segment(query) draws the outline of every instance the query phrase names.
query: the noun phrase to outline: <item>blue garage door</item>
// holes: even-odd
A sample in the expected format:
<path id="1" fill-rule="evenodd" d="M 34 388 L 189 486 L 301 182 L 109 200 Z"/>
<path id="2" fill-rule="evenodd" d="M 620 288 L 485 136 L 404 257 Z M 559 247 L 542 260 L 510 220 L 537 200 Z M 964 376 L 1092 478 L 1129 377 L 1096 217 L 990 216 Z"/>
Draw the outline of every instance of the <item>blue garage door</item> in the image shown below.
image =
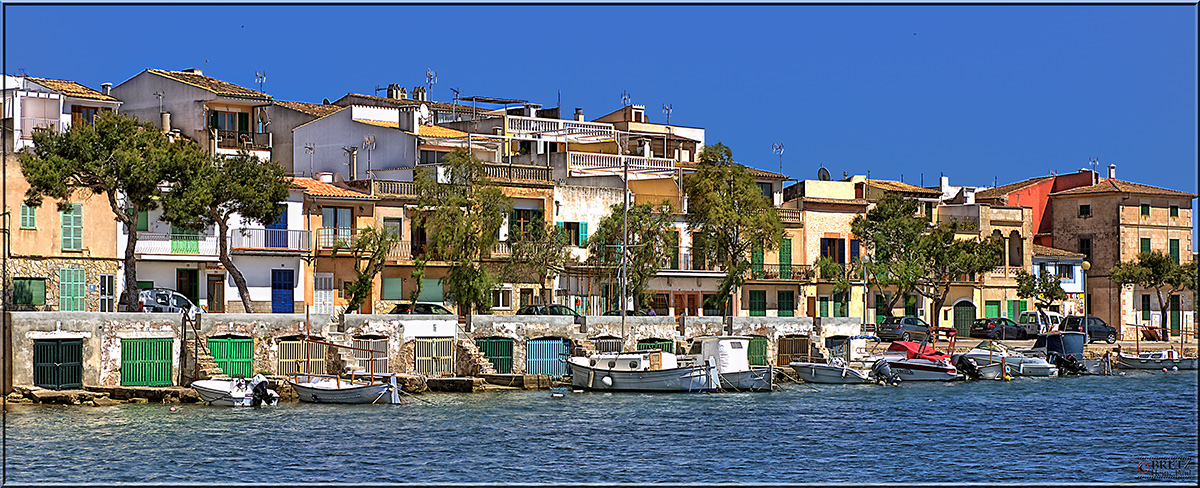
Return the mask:
<path id="1" fill-rule="evenodd" d="M 555 376 L 565 376 L 565 360 L 568 348 L 566 339 L 558 338 L 531 339 L 527 342 L 526 359 L 526 374 L 543 374 Z"/>
<path id="2" fill-rule="evenodd" d="M 286 269 L 276 269 L 272 271 L 272 313 L 294 313 L 294 270 Z"/>

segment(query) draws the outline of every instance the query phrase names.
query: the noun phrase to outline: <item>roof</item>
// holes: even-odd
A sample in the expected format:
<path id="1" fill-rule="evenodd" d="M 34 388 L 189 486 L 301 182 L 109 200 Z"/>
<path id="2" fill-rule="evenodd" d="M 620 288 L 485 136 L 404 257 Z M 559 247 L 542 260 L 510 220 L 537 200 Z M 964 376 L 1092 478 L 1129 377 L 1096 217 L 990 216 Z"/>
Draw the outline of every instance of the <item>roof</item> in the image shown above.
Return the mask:
<path id="1" fill-rule="evenodd" d="M 307 194 L 314 196 L 328 198 L 376 200 L 380 198 L 369 195 L 323 182 L 311 178 L 303 177 L 294 177 L 290 179 L 291 188 L 302 190 Z"/>
<path id="2" fill-rule="evenodd" d="M 976 192 L 974 197 L 978 200 L 983 199 L 994 199 L 1002 197 L 1013 191 L 1021 189 L 1049 179 L 1054 179 L 1054 174 L 1031 178 L 1017 182 Z"/>
<path id="3" fill-rule="evenodd" d="M 529 100 L 509 99 L 481 96 L 471 96 L 467 97 L 461 97 L 457 100 L 483 103 L 504 105 L 511 104 L 525 103 Z"/>
<path id="4" fill-rule="evenodd" d="M 188 72 L 172 71 L 153 69 L 149 69 L 145 71 L 201 88 L 221 96 L 270 100 L 270 96 L 260 92 L 200 74 Z"/>
<path id="5" fill-rule="evenodd" d="M 1068 251 L 1051 247 L 1044 246 L 1037 244 L 1033 244 L 1032 251 L 1032 255 L 1037 256 L 1053 256 L 1060 257 L 1083 258 L 1087 256 L 1085 254 Z"/>
<path id="6" fill-rule="evenodd" d="M 1192 198 L 1197 198 L 1195 194 L 1113 179 L 1106 179 L 1094 185 L 1079 187 L 1049 194 L 1052 196 L 1062 196 L 1096 194 L 1113 193 L 1130 193 L 1169 196 Z"/>
<path id="7" fill-rule="evenodd" d="M 282 101 L 275 101 L 274 104 L 281 106 L 303 113 L 315 116 L 319 118 L 335 113 L 346 107 L 328 104 L 316 104 L 300 102 Z"/>
<path id="8" fill-rule="evenodd" d="M 26 79 L 50 89 L 71 97 L 107 101 L 114 101 L 119 102 L 120 100 L 116 98 L 87 87 L 74 81 L 31 77 L 27 77 Z"/>
<path id="9" fill-rule="evenodd" d="M 366 100 L 381 103 L 387 105 L 399 107 L 425 104 L 431 109 L 436 109 L 446 111 L 450 111 L 456 106 L 458 110 L 469 111 L 474 107 L 466 105 L 457 104 L 442 102 L 414 100 L 412 99 L 398 99 L 354 93 L 349 93 L 333 103 L 339 105 L 348 97 L 360 97 Z"/>
<path id="10" fill-rule="evenodd" d="M 890 180 L 865 180 L 866 185 L 876 187 L 888 191 L 919 194 L 924 195 L 939 196 L 943 193 L 939 190 L 931 189 L 909 184 L 902 182 Z"/>
<path id="11" fill-rule="evenodd" d="M 807 203 L 840 204 L 845 205 L 867 205 L 870 203 L 868 200 L 859 198 L 851 199 L 817 197 L 816 197 L 801 197 L 797 199 Z"/>
<path id="12" fill-rule="evenodd" d="M 432 138 L 458 138 L 467 137 L 467 133 L 453 129 L 437 126 L 419 125 L 417 134 L 421 137 Z M 398 122 L 384 121 L 365 119 L 353 119 L 353 121 L 381 127 L 398 128 Z"/>
<path id="13" fill-rule="evenodd" d="M 783 180 L 789 178 L 785 175 L 758 169 L 737 163 L 741 166 L 747 169 L 751 176 L 756 178 L 775 179 L 779 179 Z M 696 169 L 699 167 L 699 163 L 693 162 L 677 162 L 676 166 L 680 168 L 691 169 Z"/>

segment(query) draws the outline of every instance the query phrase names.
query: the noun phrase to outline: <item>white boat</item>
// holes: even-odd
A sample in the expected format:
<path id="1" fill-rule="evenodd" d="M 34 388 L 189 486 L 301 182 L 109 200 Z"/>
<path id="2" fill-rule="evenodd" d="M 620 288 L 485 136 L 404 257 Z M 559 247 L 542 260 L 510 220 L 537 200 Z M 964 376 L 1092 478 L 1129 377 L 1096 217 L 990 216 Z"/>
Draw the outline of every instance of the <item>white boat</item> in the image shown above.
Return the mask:
<path id="1" fill-rule="evenodd" d="M 841 358 L 831 358 L 830 363 L 792 362 L 789 365 L 801 380 L 810 383 L 833 384 L 860 384 L 873 382 L 871 370 L 851 367 Z"/>
<path id="2" fill-rule="evenodd" d="M 892 372 L 902 381 L 948 381 L 958 379 L 959 375 L 956 367 L 952 364 L 950 356 L 936 350 L 925 342 L 919 343 L 907 341 L 894 341 L 889 347 L 888 351 L 883 357 L 887 362 Z M 929 327 L 931 331 L 944 328 Z"/>
<path id="3" fill-rule="evenodd" d="M 677 358 L 679 366 L 701 366 L 710 358 L 715 359 L 715 366 L 721 388 L 728 391 L 769 391 L 773 389 L 775 371 L 773 366 L 750 366 L 748 353 L 750 338 L 742 336 L 704 336 L 693 339 L 688 354 Z"/>
<path id="4" fill-rule="evenodd" d="M 375 375 L 383 377 L 376 380 L 356 378 L 351 381 L 330 375 L 300 374 L 293 379 L 288 380 L 289 385 L 296 391 L 300 401 L 311 403 L 372 404 L 395 404 L 404 403 L 400 398 L 400 391 L 394 375 Z"/>
<path id="5" fill-rule="evenodd" d="M 674 353 L 654 350 L 644 350 L 631 352 L 595 354 L 589 357 L 569 357 L 567 363 L 574 388 L 605 391 L 708 392 L 720 390 L 720 384 L 714 358 L 695 365 L 680 366 Z"/>
<path id="6" fill-rule="evenodd" d="M 203 401 L 215 406 L 257 406 L 264 405 L 273 406 L 278 404 L 279 396 L 276 392 L 267 388 L 267 380 L 261 374 L 257 374 L 249 380 L 243 378 L 227 379 L 211 379 L 194 381 L 191 385 Z"/>
<path id="7" fill-rule="evenodd" d="M 972 349 L 964 353 L 955 355 L 954 361 L 957 366 L 960 362 L 962 357 L 970 358 L 976 366 L 976 370 L 981 370 L 985 367 L 995 364 L 1003 364 L 1009 367 L 1010 374 L 1025 376 L 1054 376 L 1058 374 L 1058 368 L 1042 358 L 1027 356 L 1002 343 L 993 341 L 982 341 Z"/>
<path id="8" fill-rule="evenodd" d="M 1118 363 L 1121 368 L 1130 369 L 1159 370 L 1164 369 L 1193 370 L 1197 369 L 1197 357 L 1183 357 L 1176 351 L 1172 349 L 1163 350 L 1142 352 L 1136 355 L 1121 353 L 1118 357 Z"/>

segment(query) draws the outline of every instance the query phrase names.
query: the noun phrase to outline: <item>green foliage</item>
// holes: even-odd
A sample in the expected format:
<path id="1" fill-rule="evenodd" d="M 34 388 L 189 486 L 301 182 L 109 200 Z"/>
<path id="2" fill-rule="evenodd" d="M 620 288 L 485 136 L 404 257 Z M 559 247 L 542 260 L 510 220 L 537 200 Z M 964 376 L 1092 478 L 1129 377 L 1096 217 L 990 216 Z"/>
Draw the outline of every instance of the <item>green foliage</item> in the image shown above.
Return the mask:
<path id="1" fill-rule="evenodd" d="M 773 204 L 763 196 L 747 168 L 735 162 L 730 149 L 721 143 L 706 146 L 698 155 L 697 172 L 684 179 L 684 191 L 688 198 L 687 220 L 694 236 L 699 235 L 706 244 L 703 250 L 705 259 L 722 267 L 726 273 L 717 295 L 722 304 L 728 301 L 730 294 L 744 284 L 745 274 L 750 268 L 750 253 L 753 246 L 761 243 L 765 250 L 774 250 L 783 235 L 782 223 Z"/>
<path id="2" fill-rule="evenodd" d="M 920 237 L 917 242 L 918 257 L 923 265 L 914 290 L 933 301 L 933 325 L 938 327 L 941 317 L 939 311 L 945 302 L 951 283 L 991 270 L 1001 263 L 1002 250 L 1000 244 L 993 239 L 969 238 L 959 238 L 955 235 L 961 230 L 972 230 L 970 223 L 950 222 L 941 224 Z"/>
<path id="3" fill-rule="evenodd" d="M 1062 289 L 1060 278 L 1049 271 L 1036 276 L 1024 270 L 1019 270 L 1017 276 L 1018 285 L 1017 294 L 1018 298 L 1034 299 L 1036 307 L 1040 312 L 1056 302 L 1067 298 L 1066 292 Z"/>
<path id="4" fill-rule="evenodd" d="M 92 124 L 80 123 L 63 132 L 40 130 L 33 133 L 34 149 L 17 154 L 22 171 L 30 186 L 24 198 L 27 205 L 40 206 L 45 197 L 59 200 L 60 209 L 81 194 L 101 195 L 107 200 L 116 220 L 125 224 L 127 229 L 134 229 L 137 213 L 157 208 L 158 186 L 167 170 L 174 165 L 172 159 L 188 152 L 187 146 L 195 144 L 185 140 L 170 142 L 153 124 L 140 124 L 137 120 L 107 112 L 100 112 Z M 135 250 L 138 232 L 130 230 L 127 234 L 127 249 L 124 258 L 125 284 L 120 303 L 121 310 L 135 310 L 137 303 L 136 268 Z"/>
<path id="5" fill-rule="evenodd" d="M 453 262 L 443 282 L 448 296 L 467 312 L 490 309 L 491 291 L 497 280 L 489 272 L 476 264 L 485 253 L 490 253 L 499 239 L 499 230 L 507 213 L 512 207 L 511 201 L 487 178 L 485 165 L 463 148 L 459 148 L 444 158 L 442 166 L 442 183 L 428 171 L 417 171 L 415 177 L 419 206 L 425 210 L 416 217 L 417 224 L 427 229 L 433 254 L 437 259 Z"/>
<path id="6" fill-rule="evenodd" d="M 886 287 L 896 291 L 889 296 L 889 302 L 880 308 L 889 316 L 899 298 L 914 293 L 922 273 L 923 262 L 918 251 L 917 243 L 927 227 L 927 219 L 916 216 L 919 202 L 889 193 L 882 198 L 864 215 L 856 216 L 851 223 L 851 231 L 859 240 L 863 250 L 860 263 L 867 286 L 881 295 Z"/>
<path id="7" fill-rule="evenodd" d="M 423 256 L 418 256 L 413 259 L 413 268 L 410 274 L 415 286 L 410 295 L 410 300 L 412 303 L 416 303 L 423 289 L 425 274 L 425 270 L 427 259 Z"/>
<path id="8" fill-rule="evenodd" d="M 338 241 L 332 249 L 332 256 L 337 257 L 340 252 L 348 252 L 353 259 L 356 276 L 354 280 L 346 284 L 346 290 L 350 297 L 346 308 L 342 311 L 342 315 L 352 310 L 358 310 L 362 305 L 372 294 L 374 279 L 383 268 L 388 254 L 400 243 L 400 235 L 392 229 L 367 227 L 363 229 L 356 239 L 349 243 Z"/>
<path id="9" fill-rule="evenodd" d="M 1110 279 L 1113 283 L 1124 285 L 1134 285 L 1155 291 L 1159 305 L 1164 303 L 1164 289 L 1170 295 L 1185 290 L 1195 290 L 1196 276 L 1196 262 L 1176 264 L 1171 257 L 1159 251 L 1140 252 L 1134 260 L 1118 263 L 1111 268 Z M 1168 322 L 1168 307 L 1160 306 L 1163 328 Z"/>
<path id="10" fill-rule="evenodd" d="M 588 239 L 589 263 L 597 268 L 599 276 L 611 282 L 617 279 L 622 258 L 627 259 L 626 270 L 627 276 L 626 285 L 630 294 L 635 300 L 634 308 L 649 308 L 654 294 L 647 291 L 649 282 L 663 266 L 666 258 L 665 246 L 673 223 L 675 210 L 669 202 L 664 200 L 660 205 L 643 203 L 630 206 L 627 218 L 629 253 L 622 252 L 623 236 L 624 202 L 610 206 L 610 214 L 600 221 L 598 228 Z"/>
<path id="11" fill-rule="evenodd" d="M 504 279 L 508 281 L 516 281 L 519 277 L 530 276 L 536 278 L 540 297 L 544 294 L 543 288 L 552 271 L 562 271 L 570 256 L 569 238 L 565 228 L 534 220 L 528 232 L 510 233 L 509 241 L 511 255 L 502 272 Z"/>

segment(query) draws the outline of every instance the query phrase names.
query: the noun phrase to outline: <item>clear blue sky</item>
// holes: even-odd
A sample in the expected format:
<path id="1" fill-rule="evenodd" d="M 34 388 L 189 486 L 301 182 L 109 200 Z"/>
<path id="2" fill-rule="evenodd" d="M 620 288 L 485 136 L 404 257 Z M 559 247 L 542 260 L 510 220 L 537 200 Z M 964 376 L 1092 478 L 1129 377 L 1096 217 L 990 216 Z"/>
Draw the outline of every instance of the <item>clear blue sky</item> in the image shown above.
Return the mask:
<path id="1" fill-rule="evenodd" d="M 590 119 L 619 108 L 624 90 L 658 122 L 664 102 L 673 104 L 671 123 L 706 128 L 708 142 L 725 142 L 741 163 L 770 170 L 779 168 L 771 143 L 784 143 L 783 172 L 795 178 L 814 178 L 820 164 L 836 175 L 870 173 L 874 177 L 931 185 L 945 172 L 953 184 L 988 185 L 1081 168 L 1094 156 L 1104 166 L 1115 162 L 1120 179 L 1193 192 L 1197 191 L 1197 35 L 1195 6 L 763 7 L 686 6 L 682 7 L 271 6 L 253 7 L 55 7 L 7 5 L 4 30 L 5 73 L 76 80 L 96 89 L 103 81 L 118 84 L 148 67 L 175 70 L 197 67 L 214 77 L 256 89 L 255 70 L 268 72 L 264 90 L 279 100 L 315 102 L 394 83 L 409 87 L 424 84 L 427 67 L 438 71 L 433 98 L 448 101 L 455 86 L 465 95 L 522 98 L 554 107 L 560 92 L 565 114 L 580 106 Z"/>

